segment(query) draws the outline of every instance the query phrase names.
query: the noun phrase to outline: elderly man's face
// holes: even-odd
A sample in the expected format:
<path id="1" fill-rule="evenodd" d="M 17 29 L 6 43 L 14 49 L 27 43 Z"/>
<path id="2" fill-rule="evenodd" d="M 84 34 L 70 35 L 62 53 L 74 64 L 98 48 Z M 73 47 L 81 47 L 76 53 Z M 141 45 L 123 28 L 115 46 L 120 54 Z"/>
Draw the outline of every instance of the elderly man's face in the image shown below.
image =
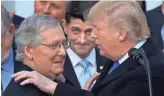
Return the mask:
<path id="1" fill-rule="evenodd" d="M 66 1 L 55 1 L 51 0 L 53 1 L 43 0 L 35 0 L 34 5 L 34 13 L 39 14 L 46 14 L 56 19 L 61 23 L 63 21 L 61 20 L 65 18 L 66 10 Z"/>
<path id="2" fill-rule="evenodd" d="M 62 44 L 65 40 L 64 32 L 63 32 L 62 28 L 57 27 L 55 28 L 48 29 L 40 33 L 40 34 L 42 38 L 43 39 L 41 44 L 38 46 L 33 48 L 32 54 L 34 66 L 34 70 L 38 71 L 39 72 L 44 75 L 53 80 L 57 74 L 58 75 L 61 74 L 63 71 L 63 66 L 65 58 L 65 50 Z M 53 47 L 49 47 L 52 46 L 53 44 Z"/>
<path id="3" fill-rule="evenodd" d="M 88 25 L 87 22 L 83 22 L 81 19 L 75 18 L 71 18 L 70 23 L 65 27 L 67 27 L 66 30 L 67 28 L 66 33 L 67 31 L 68 40 L 71 42 L 70 47 L 74 52 L 82 58 L 86 58 L 94 47 L 95 47 L 95 42 L 93 38 L 91 38 L 92 26 Z"/>
<path id="4" fill-rule="evenodd" d="M 5 32 L 6 28 L 2 23 L 1 28 L 1 64 L 8 58 L 9 52 L 11 48 L 12 44 L 13 37 L 14 31 L 14 25 L 12 25 L 14 24 L 10 25 L 9 32 L 7 33 Z"/>
<path id="5" fill-rule="evenodd" d="M 114 32 L 110 29 L 112 28 L 109 28 L 107 21 L 108 21 L 107 16 L 105 13 L 101 13 L 101 15 L 97 15 L 93 18 L 92 19 L 90 22 L 94 27 L 97 31 L 93 31 L 93 35 L 92 33 L 91 37 L 95 37 L 96 39 L 96 45 L 97 43 L 99 50 L 100 48 L 100 53 L 101 55 L 109 58 L 113 60 L 115 58 L 113 57 L 115 53 L 116 53 L 118 48 L 117 47 L 119 46 L 115 46 L 119 43 L 118 39 L 118 35 L 117 32 Z"/>

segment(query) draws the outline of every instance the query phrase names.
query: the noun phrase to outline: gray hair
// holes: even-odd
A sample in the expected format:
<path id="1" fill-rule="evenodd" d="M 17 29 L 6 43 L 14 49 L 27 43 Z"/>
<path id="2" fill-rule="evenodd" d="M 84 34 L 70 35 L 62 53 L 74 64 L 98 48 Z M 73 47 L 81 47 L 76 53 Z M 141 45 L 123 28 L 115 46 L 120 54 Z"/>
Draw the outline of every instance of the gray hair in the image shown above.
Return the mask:
<path id="1" fill-rule="evenodd" d="M 144 39 L 146 39 L 150 37 L 150 33 L 147 22 L 146 18 L 143 11 L 142 10 L 140 6 L 137 2 L 132 0 L 133 1 L 101 1 L 94 6 L 89 13 L 88 18 L 88 19 L 92 19 L 94 15 L 95 16 L 97 15 L 95 14 L 100 14 L 100 12 L 104 12 L 108 17 L 106 18 L 108 18 L 107 22 L 106 22 L 111 29 L 115 32 L 119 32 L 122 28 L 125 28 L 127 32 L 127 37 L 129 40 L 133 40 L 138 41 Z"/>
<path id="2" fill-rule="evenodd" d="M 16 56 L 16 60 L 21 61 L 23 62 L 24 56 L 24 46 L 27 45 L 35 46 L 39 45 L 42 41 L 42 39 L 40 35 L 41 32 L 50 28 L 61 27 L 59 22 L 53 18 L 49 17 L 51 16 L 45 15 L 35 14 L 27 18 L 23 21 L 18 29 L 17 31 L 16 29 L 15 36 L 15 40 L 17 45 Z"/>
<path id="3" fill-rule="evenodd" d="M 6 8 L 1 5 L 1 24 L 4 25 L 5 29 L 5 33 L 9 31 L 9 28 L 11 23 L 11 19 L 9 15 L 9 12 L 6 11 L 8 10 L 4 9 Z"/>

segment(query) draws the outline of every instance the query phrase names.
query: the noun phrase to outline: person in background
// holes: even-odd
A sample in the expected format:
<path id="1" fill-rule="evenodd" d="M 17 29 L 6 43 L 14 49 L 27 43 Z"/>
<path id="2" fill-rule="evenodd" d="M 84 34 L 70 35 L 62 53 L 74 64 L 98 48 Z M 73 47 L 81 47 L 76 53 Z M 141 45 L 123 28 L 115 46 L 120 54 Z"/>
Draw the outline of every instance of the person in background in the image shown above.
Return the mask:
<path id="1" fill-rule="evenodd" d="M 96 85 L 89 91 L 88 87 L 83 90 L 79 88 L 66 84 L 62 82 L 55 82 L 45 77 L 38 73 L 34 72 L 20 72 L 13 75 L 16 81 L 18 81 L 25 78 L 26 80 L 22 82 L 22 85 L 32 83 L 43 91 L 49 93 L 54 96 L 64 96 L 68 95 L 75 96 L 130 96 L 149 96 L 149 83 L 147 78 L 147 74 L 143 65 L 137 62 L 129 53 L 131 48 L 135 48 L 139 50 L 143 49 L 144 53 L 148 59 L 150 64 L 153 94 L 155 96 L 163 96 L 164 92 L 164 75 L 160 73 L 164 73 L 164 57 L 161 51 L 154 45 L 149 37 L 150 37 L 150 33 L 147 22 L 146 17 L 139 4 L 135 1 L 100 1 L 93 6 L 90 10 L 87 16 L 87 20 L 93 26 L 95 31 L 92 30 L 91 37 L 96 39 L 96 43 L 100 49 L 100 54 L 109 58 L 114 61 L 109 70 L 106 70 L 107 74 L 101 82 Z M 95 79 L 94 76 L 92 80 L 92 77 L 87 84 L 91 85 Z M 43 83 L 48 86 L 43 86 L 42 82 Z M 98 80 L 102 78 L 100 77 Z"/>
<path id="2" fill-rule="evenodd" d="M 79 88 L 83 88 L 87 80 L 96 72 L 100 72 L 100 67 L 103 67 L 105 63 L 108 63 L 107 60 L 108 62 L 107 58 L 100 56 L 99 50 L 96 46 L 95 41 L 95 39 L 91 38 L 92 26 L 91 26 L 85 21 L 83 17 L 83 13 L 88 9 L 92 7 L 93 5 L 97 3 L 97 1 L 71 1 L 69 6 L 68 7 L 65 21 L 63 21 L 63 25 L 64 31 L 67 36 L 69 43 L 70 41 L 70 46 L 66 51 L 66 58 L 64 66 L 64 75 L 66 79 L 66 83 L 77 87 Z"/>
<path id="3" fill-rule="evenodd" d="M 37 14 L 29 17 L 24 20 L 18 29 L 15 33 L 17 48 L 16 59 L 21 62 L 22 66 L 20 67 L 20 71 L 32 71 L 34 70 L 40 73 L 48 78 L 52 80 L 57 80 L 55 79 L 62 75 L 60 75 L 63 71 L 64 62 L 65 56 L 65 49 L 66 45 L 64 33 L 61 26 L 60 27 L 60 23 L 56 20 L 47 15 L 43 15 Z M 42 92 L 36 87 L 30 84 L 29 84 L 25 86 L 20 86 L 20 84 L 15 82 L 13 78 L 4 92 L 2 96 L 25 96 L 23 95 L 32 96 L 47 96 L 49 95 L 43 92 Z M 58 72 L 55 75 L 54 72 Z"/>
<path id="4" fill-rule="evenodd" d="M 1 92 L 4 92 L 9 83 L 11 79 L 11 75 L 16 72 L 18 72 L 20 65 L 20 63 L 15 60 L 15 54 L 16 56 L 14 49 L 13 49 L 15 45 L 15 43 L 13 43 L 13 39 L 14 35 L 15 27 L 11 20 L 10 15 L 9 17 L 9 12 L 7 12 L 7 11 L 2 5 L 1 8 L 1 14 L 2 12 L 1 17 Z"/>
<path id="5" fill-rule="evenodd" d="M 34 3 L 34 13 L 37 14 L 45 14 L 50 16 L 55 19 L 59 21 L 59 23 L 62 23 L 62 20 L 65 19 L 66 11 L 68 3 L 68 1 L 62 1 L 54 0 L 50 1 L 44 0 L 35 0 Z"/>
<path id="6" fill-rule="evenodd" d="M 146 15 L 147 19 L 151 34 L 151 37 L 154 44 L 155 42 L 156 46 L 160 49 L 158 50 L 163 50 L 163 46 L 164 47 L 162 42 L 161 31 L 161 30 L 164 25 L 164 0 L 162 4 L 163 5 L 161 5 L 158 7 L 154 9 L 147 12 L 146 11 Z"/>

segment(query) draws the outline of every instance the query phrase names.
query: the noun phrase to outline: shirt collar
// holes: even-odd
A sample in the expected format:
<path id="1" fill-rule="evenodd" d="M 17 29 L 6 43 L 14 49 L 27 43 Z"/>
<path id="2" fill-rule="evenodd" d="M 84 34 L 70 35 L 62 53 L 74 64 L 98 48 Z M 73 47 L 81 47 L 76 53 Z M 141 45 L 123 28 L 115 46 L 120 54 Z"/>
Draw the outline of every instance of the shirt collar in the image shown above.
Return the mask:
<path id="1" fill-rule="evenodd" d="M 124 56 L 119 59 L 119 64 L 123 63 L 129 56 L 128 53 L 128 51 Z M 148 40 L 144 39 L 146 40 L 142 40 L 133 47 L 138 49 Z"/>
<path id="2" fill-rule="evenodd" d="M 94 66 L 96 66 L 96 52 L 94 47 L 89 55 L 86 59 Z"/>
<path id="3" fill-rule="evenodd" d="M 13 70 L 14 66 L 14 61 L 13 57 L 14 59 L 13 54 L 13 49 L 11 48 L 9 52 L 9 55 L 7 59 L 3 62 L 1 66 L 3 70 L 5 70 L 9 72 Z"/>
<path id="4" fill-rule="evenodd" d="M 81 58 L 70 48 L 69 48 L 66 50 L 69 57 L 74 68 L 76 65 L 78 65 L 78 63 L 83 59 Z M 92 64 L 90 65 L 96 66 L 96 53 L 95 48 L 93 48 L 89 55 L 86 59 Z"/>

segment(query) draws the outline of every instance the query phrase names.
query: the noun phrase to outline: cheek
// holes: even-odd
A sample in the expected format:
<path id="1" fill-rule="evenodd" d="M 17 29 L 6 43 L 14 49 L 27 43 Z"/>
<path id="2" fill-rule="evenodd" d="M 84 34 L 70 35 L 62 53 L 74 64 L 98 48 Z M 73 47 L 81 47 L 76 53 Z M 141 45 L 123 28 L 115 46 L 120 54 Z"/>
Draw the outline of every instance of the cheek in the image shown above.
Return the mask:
<path id="1" fill-rule="evenodd" d="M 39 13 L 42 9 L 42 7 L 37 1 L 34 5 L 34 9 L 35 13 Z"/>
<path id="2" fill-rule="evenodd" d="M 86 39 L 88 43 L 93 44 L 91 45 L 95 45 L 95 40 L 89 37 L 86 38 Z"/>
<path id="3" fill-rule="evenodd" d="M 78 35 L 76 35 L 70 32 L 68 32 L 67 36 L 69 41 L 76 41 L 78 39 Z"/>
<path id="4" fill-rule="evenodd" d="M 61 10 L 57 9 L 52 9 L 52 11 L 51 9 L 52 17 L 57 19 L 58 17 L 58 19 L 62 19 L 66 16 L 65 15 Z"/>

